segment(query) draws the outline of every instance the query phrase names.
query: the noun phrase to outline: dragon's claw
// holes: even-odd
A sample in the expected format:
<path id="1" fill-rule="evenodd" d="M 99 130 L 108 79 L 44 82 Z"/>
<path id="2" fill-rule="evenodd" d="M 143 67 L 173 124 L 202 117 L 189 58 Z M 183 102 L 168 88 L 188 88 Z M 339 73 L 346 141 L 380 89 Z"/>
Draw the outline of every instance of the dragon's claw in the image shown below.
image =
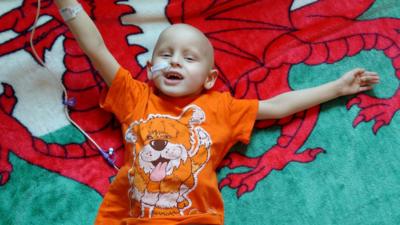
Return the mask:
<path id="1" fill-rule="evenodd" d="M 242 184 L 242 186 L 241 184 L 237 191 L 237 197 L 239 198 L 244 194 L 249 191 L 249 189 L 247 185 L 246 184 Z"/>
<path id="2" fill-rule="evenodd" d="M 219 166 L 219 168 L 227 167 L 231 169 L 232 169 L 230 165 L 232 164 L 232 160 L 229 156 L 228 154 L 228 156 L 224 158 L 221 162 Z"/>
<path id="3" fill-rule="evenodd" d="M 361 109 L 357 117 L 354 119 L 353 124 L 354 127 L 358 126 L 362 122 L 368 122 L 374 120 L 375 122 L 372 129 L 375 134 L 378 132 L 381 127 L 385 125 L 389 125 L 395 113 L 399 108 L 398 103 L 396 105 L 395 96 L 388 99 L 380 99 L 366 95 L 367 94 L 360 94 L 354 98 L 349 101 L 346 106 L 349 110 L 352 106 L 357 105 Z"/>
<path id="4" fill-rule="evenodd" d="M 239 167 L 243 167 L 254 168 L 256 165 L 258 161 L 258 159 L 256 158 L 251 158 L 247 156 L 240 154 L 241 153 L 232 152 L 225 157 L 220 164 L 220 168 L 224 167 L 228 167 L 229 169 L 233 169 Z"/>
<path id="5" fill-rule="evenodd" d="M 385 121 L 380 120 L 378 121 L 374 124 L 373 129 L 374 133 L 376 134 L 381 127 L 385 125 L 386 125 L 390 124 L 385 122 Z"/>
<path id="6" fill-rule="evenodd" d="M 244 194 L 254 189 L 255 185 L 250 183 L 250 187 L 249 186 L 248 182 L 252 182 L 248 179 L 245 179 L 247 178 L 242 176 L 246 174 L 230 174 L 219 182 L 219 189 L 221 189 L 227 186 L 233 189 L 237 189 L 237 191 L 236 193 L 238 198 L 239 198 Z M 250 188 L 251 186 L 254 188 Z"/>
<path id="7" fill-rule="evenodd" d="M 346 107 L 348 110 L 350 109 L 355 105 L 357 105 L 361 103 L 361 99 L 359 97 L 355 97 L 353 98 L 349 101 L 347 102 Z"/>
<path id="8" fill-rule="evenodd" d="M 250 168 L 250 171 L 243 173 L 232 173 L 228 175 L 220 181 L 219 186 L 220 189 L 227 186 L 233 189 L 237 189 L 237 198 L 241 197 L 245 193 L 253 191 L 259 181 L 263 179 L 273 170 L 281 170 L 291 162 L 309 163 L 315 160 L 317 155 L 326 151 L 322 148 L 306 149 L 305 151 L 297 153 L 298 148 L 281 148 L 276 146 L 267 151 L 262 156 L 254 158 L 248 158 L 252 163 L 243 164 L 242 160 L 247 157 L 233 152 L 225 161 L 230 163 L 224 166 L 235 168 L 242 166 Z"/>
<path id="9" fill-rule="evenodd" d="M 8 152 L 5 152 L 3 148 L 2 150 L 0 147 L 0 153 L 2 157 L 0 157 L 0 186 L 5 185 L 8 181 L 10 177 L 10 175 L 12 171 L 12 165 L 8 160 Z"/>
<path id="10" fill-rule="evenodd" d="M 223 179 L 222 179 L 219 185 L 220 190 L 226 186 L 230 187 L 232 189 L 237 189 L 237 190 L 236 194 L 239 199 L 242 195 L 255 189 L 255 187 L 259 179 L 257 173 L 254 173 L 254 171 L 249 171 L 251 172 L 236 174 L 232 174 L 226 175 L 228 176 Z"/>
<path id="11" fill-rule="evenodd" d="M 10 172 L 8 171 L 0 171 L 0 186 L 1 186 L 7 183 L 9 179 L 10 175 Z"/>
<path id="12" fill-rule="evenodd" d="M 220 190 L 224 188 L 225 186 L 229 186 L 230 188 L 231 180 L 227 177 L 226 177 L 222 179 L 219 184 L 219 188 Z"/>

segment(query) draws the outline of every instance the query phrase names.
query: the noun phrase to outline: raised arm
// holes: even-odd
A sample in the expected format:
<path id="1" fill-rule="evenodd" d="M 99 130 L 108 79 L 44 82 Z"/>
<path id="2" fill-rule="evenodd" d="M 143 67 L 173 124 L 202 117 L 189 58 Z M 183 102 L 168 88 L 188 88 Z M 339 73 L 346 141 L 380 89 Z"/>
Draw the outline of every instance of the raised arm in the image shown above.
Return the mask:
<path id="1" fill-rule="evenodd" d="M 264 100 L 259 102 L 259 108 L 257 116 L 257 119 L 277 119 L 285 117 L 300 111 L 302 111 L 314 106 L 333 99 L 340 96 L 348 95 L 372 89 L 373 85 L 379 82 L 379 77 L 376 73 L 367 71 L 363 69 L 355 69 L 346 73 L 340 78 L 336 80 L 316 87 L 288 92 L 276 96 L 270 99 Z"/>
<path id="2" fill-rule="evenodd" d="M 73 34 L 75 38 L 78 42 L 81 48 L 90 59 L 92 63 L 96 69 L 100 74 L 107 84 L 110 85 L 120 65 L 112 55 L 107 48 L 101 35 L 94 23 L 84 10 L 81 10 L 76 16 L 76 17 L 66 22 L 70 30 Z M 61 9 L 74 6 L 80 4 L 75 0 L 54 0 L 58 8 Z"/>

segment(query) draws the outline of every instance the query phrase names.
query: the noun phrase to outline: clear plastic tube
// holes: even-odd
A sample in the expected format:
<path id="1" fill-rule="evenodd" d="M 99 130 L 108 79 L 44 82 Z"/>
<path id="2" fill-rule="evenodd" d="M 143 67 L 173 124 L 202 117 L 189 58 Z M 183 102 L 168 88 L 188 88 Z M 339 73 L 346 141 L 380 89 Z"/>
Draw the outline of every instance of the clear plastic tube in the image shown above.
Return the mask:
<path id="1" fill-rule="evenodd" d="M 170 66 L 170 64 L 166 62 L 162 62 L 154 65 L 150 68 L 150 73 L 148 75 L 148 79 L 151 80 L 155 79 L 158 76 L 162 74 L 158 73 L 157 72 L 161 71 L 165 71 L 169 70 Z"/>

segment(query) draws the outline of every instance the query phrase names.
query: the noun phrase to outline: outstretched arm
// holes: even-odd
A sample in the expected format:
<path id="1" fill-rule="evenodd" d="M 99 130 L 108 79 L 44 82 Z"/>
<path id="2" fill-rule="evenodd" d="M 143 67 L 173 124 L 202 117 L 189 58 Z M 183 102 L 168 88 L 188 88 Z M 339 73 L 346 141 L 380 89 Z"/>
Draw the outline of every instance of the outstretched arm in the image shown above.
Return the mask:
<path id="1" fill-rule="evenodd" d="M 112 55 L 107 48 L 101 35 L 94 23 L 84 10 L 80 11 L 75 18 L 65 22 L 73 34 L 75 38 L 78 42 L 81 48 L 90 59 L 96 69 L 100 74 L 108 85 L 110 85 L 120 65 Z M 60 9 L 73 6 L 78 4 L 77 0 L 55 0 L 56 5 Z"/>
<path id="2" fill-rule="evenodd" d="M 285 117 L 300 111 L 302 111 L 314 106 L 333 99 L 340 96 L 348 95 L 372 89 L 374 84 L 379 83 L 379 77 L 376 73 L 367 71 L 363 69 L 355 69 L 346 73 L 340 78 L 336 80 L 316 87 L 288 92 L 276 96 L 270 99 L 264 100 L 259 102 L 259 108 L 257 116 L 257 119 L 277 119 Z"/>

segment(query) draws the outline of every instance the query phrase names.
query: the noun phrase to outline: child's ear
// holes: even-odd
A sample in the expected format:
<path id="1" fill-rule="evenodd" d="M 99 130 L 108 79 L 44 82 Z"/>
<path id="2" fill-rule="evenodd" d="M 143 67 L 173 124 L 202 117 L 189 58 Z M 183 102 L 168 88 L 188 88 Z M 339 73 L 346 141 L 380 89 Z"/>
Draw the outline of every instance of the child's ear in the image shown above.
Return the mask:
<path id="1" fill-rule="evenodd" d="M 219 70 L 213 69 L 211 70 L 210 70 L 209 74 L 208 74 L 204 83 L 204 88 L 207 90 L 211 89 L 214 85 L 218 77 L 219 72 L 217 71 Z"/>

